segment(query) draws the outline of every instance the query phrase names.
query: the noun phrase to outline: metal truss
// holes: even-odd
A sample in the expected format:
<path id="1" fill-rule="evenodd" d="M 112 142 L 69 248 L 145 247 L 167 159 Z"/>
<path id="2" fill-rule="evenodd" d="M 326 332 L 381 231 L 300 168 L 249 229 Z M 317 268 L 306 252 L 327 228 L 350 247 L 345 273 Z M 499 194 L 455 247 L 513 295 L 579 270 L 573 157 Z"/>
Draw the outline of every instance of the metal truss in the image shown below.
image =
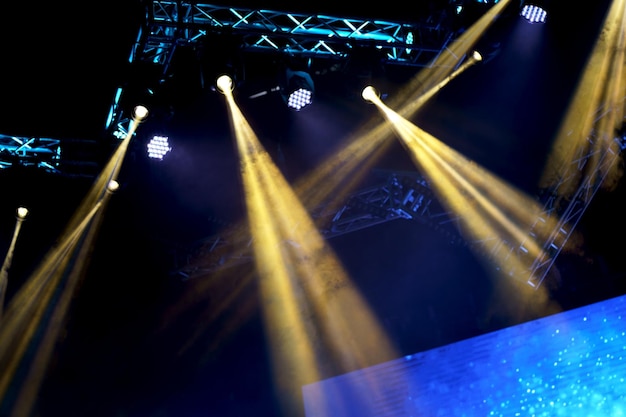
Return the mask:
<path id="1" fill-rule="evenodd" d="M 397 219 L 416 220 L 433 227 L 451 238 L 451 243 L 465 244 L 457 231 L 456 221 L 438 204 L 426 180 L 416 172 L 379 171 L 377 175 L 382 178 L 377 183 L 354 192 L 341 205 L 323 204 L 310 211 L 311 216 L 319 228 L 320 234 L 327 239 L 353 232 Z M 174 254 L 175 264 L 173 273 L 185 280 L 202 277 L 223 269 L 239 266 L 252 261 L 252 238 L 243 226 L 228 228 L 225 232 L 197 242 L 187 249 L 180 249 Z"/>
<path id="2" fill-rule="evenodd" d="M 522 260 L 518 265 L 528 265 L 529 269 L 504 271 L 506 274 L 522 280 L 535 289 L 539 288 L 547 277 L 558 256 L 566 246 L 576 227 L 594 197 L 601 188 L 606 176 L 617 162 L 624 147 L 624 139 L 619 137 L 610 137 L 604 146 L 596 147 L 592 145 L 600 139 L 593 134 L 586 139 L 589 145 L 580 148 L 576 157 L 569 163 L 577 169 L 573 171 L 567 170 L 550 189 L 543 190 L 541 200 L 544 204 L 542 210 L 529 230 L 525 241 L 516 243 L 509 242 L 499 239 L 493 239 L 490 254 L 494 256 L 505 257 L 514 256 Z M 541 254 L 533 258 L 526 246 L 531 241 L 541 246 Z M 557 224 L 547 233 L 539 231 L 545 227 L 548 218 L 557 219 Z M 574 191 L 566 196 L 560 191 L 574 185 Z M 593 159 L 595 166 L 588 171 L 588 162 Z M 545 236 L 538 241 L 538 236 Z"/>
<path id="3" fill-rule="evenodd" d="M 430 67 L 442 53 L 450 53 L 448 47 L 457 34 L 449 23 L 449 11 L 444 9 L 434 10 L 424 17 L 416 17 L 415 21 L 397 22 L 378 19 L 366 19 L 259 9 L 228 7 L 196 2 L 151 0 L 146 4 L 145 23 L 139 30 L 129 58 L 130 63 L 147 64 L 164 80 L 169 74 L 172 58 L 179 47 L 207 41 L 208 35 L 232 36 L 237 38 L 237 46 L 241 51 L 278 54 L 340 61 L 349 58 L 356 48 L 366 47 L 379 50 L 383 56 L 384 64 L 417 67 Z M 113 100 L 105 130 L 114 130 L 127 118 L 121 105 L 124 93 L 123 89 L 119 89 Z"/>
<path id="4" fill-rule="evenodd" d="M 99 165 L 97 161 L 98 145 L 96 140 L 84 140 L 58 139 L 39 137 L 27 137 L 13 136 L 0 134 L 0 170 L 18 166 L 20 167 L 35 168 L 51 174 L 72 177 L 82 177 L 93 178 L 99 174 Z"/>
<path id="5" fill-rule="evenodd" d="M 329 204 L 323 205 L 311 211 L 311 215 L 319 226 L 320 232 L 324 237 L 329 238 L 352 232 L 396 219 L 417 220 L 443 230 L 456 231 L 457 226 L 454 221 L 435 198 L 427 180 L 417 172 L 395 171 L 376 171 L 377 176 L 384 175 L 383 181 L 355 192 L 339 207 Z"/>
<path id="6" fill-rule="evenodd" d="M 348 57 L 355 45 L 371 46 L 384 51 L 387 62 L 421 67 L 430 65 L 436 57 L 444 51 L 454 34 L 447 22 L 445 10 L 436 11 L 416 22 L 395 22 L 376 19 L 363 19 L 245 8 L 226 7 L 203 3 L 153 0 L 147 11 L 146 30 L 139 35 L 134 53 L 136 59 L 157 63 L 167 68 L 176 45 L 197 41 L 209 33 L 231 34 L 238 35 L 242 48 L 262 52 L 285 52 L 291 54 L 337 59 Z"/>
<path id="7" fill-rule="evenodd" d="M 129 58 L 130 62 L 147 63 L 164 77 L 168 74 L 173 56 L 178 47 L 205 41 L 208 35 L 235 35 L 239 46 L 243 51 L 266 53 L 282 53 L 320 59 L 341 60 L 349 58 L 356 47 L 369 47 L 382 51 L 386 64 L 416 67 L 430 67 L 457 36 L 448 24 L 445 10 L 435 11 L 412 22 L 399 22 L 221 6 L 195 2 L 153 0 L 147 3 L 145 24 L 140 28 Z M 544 205 L 523 242 L 509 242 L 497 236 L 481 241 L 468 242 L 458 233 L 461 216 L 447 212 L 438 204 L 425 179 L 416 173 L 390 172 L 384 181 L 354 193 L 341 206 L 325 205 L 312 209 L 311 213 L 324 237 L 330 238 L 397 219 L 418 220 L 443 231 L 455 241 L 482 248 L 489 257 L 500 259 L 515 257 L 524 260 L 510 265 L 529 265 L 528 269 L 503 271 L 508 275 L 524 281 L 535 289 L 541 286 L 594 196 L 601 187 L 606 173 L 620 155 L 613 147 L 585 146 L 571 163 L 577 168 L 576 175 L 564 176 L 551 188 L 543 191 L 540 200 Z M 189 249 L 180 250 L 176 255 L 176 273 L 187 279 L 205 275 L 219 269 L 251 262 L 251 237 L 239 228 L 208 238 Z M 61 145 L 59 140 L 44 138 L 24 138 L 0 135 L 0 169 L 17 163 L 37 167 L 60 174 Z M 106 128 L 114 130 L 113 135 L 124 136 L 130 119 L 123 111 L 120 104 L 124 91 L 121 87 L 117 90 L 110 112 Z M 534 260 L 528 248 L 530 242 L 543 248 L 542 254 Z M 548 218 L 558 218 L 557 225 L 547 234 L 543 229 Z M 575 189 L 565 202 L 560 196 L 562 188 Z M 592 172 L 586 172 L 587 162 L 592 159 L 596 165 Z M 617 149 L 624 149 L 624 138 L 614 138 L 618 143 Z M 592 135 L 587 140 L 591 144 L 600 139 Z M 537 236 L 546 236 L 540 243 Z"/>
<path id="8" fill-rule="evenodd" d="M 0 169 L 7 168 L 16 165 L 39 168 L 46 171 L 54 173 L 59 173 L 58 168 L 61 158 L 61 145 L 60 140 L 56 139 L 35 137 L 24 137 L 12 136 L 0 134 Z"/>
<path id="9" fill-rule="evenodd" d="M 510 276 L 525 282 L 537 290 L 548 276 L 558 256 L 564 249 L 593 198 L 602 187 L 606 176 L 619 162 L 618 160 L 626 146 L 626 135 L 619 132 L 601 133 L 592 131 L 583 145 L 579 146 L 572 160 L 565 163 L 553 185 L 546 189 L 540 190 L 537 199 L 544 206 L 527 232 L 526 238 L 520 242 L 510 242 L 496 236 L 487 240 L 471 242 L 472 245 L 479 245 L 487 251 L 487 256 L 496 259 L 507 259 L 514 257 L 522 262 L 516 263 L 504 263 L 512 265 L 510 269 L 503 272 Z M 530 242 L 541 247 L 541 252 L 538 256 L 531 254 L 528 248 Z M 601 108 L 597 111 L 596 123 L 610 112 Z M 551 230 L 545 231 L 548 218 L 558 220 Z M 593 166 L 589 167 L 589 161 L 593 161 Z M 563 190 L 575 190 L 570 193 Z"/>
<path id="10" fill-rule="evenodd" d="M 375 48 L 383 52 L 387 64 L 420 67 L 431 66 L 457 36 L 447 23 L 444 9 L 412 22 L 398 22 L 218 6 L 204 3 L 152 0 L 146 7 L 146 22 L 140 29 L 131 52 L 130 61 L 148 63 L 165 76 L 177 47 L 202 41 L 209 34 L 236 35 L 241 49 L 253 52 L 277 53 L 335 60 L 347 59 L 358 46 Z M 529 266 L 522 270 L 511 269 L 503 272 L 537 289 L 541 286 L 608 173 L 625 147 L 624 137 L 604 138 L 591 134 L 570 166 L 563 170 L 565 174 L 549 189 L 543 190 L 539 200 L 544 206 L 522 242 L 511 242 L 496 236 L 485 240 L 469 242 L 459 235 L 461 216 L 446 211 L 434 197 L 427 180 L 415 172 L 387 172 L 383 181 L 354 193 L 339 206 L 325 204 L 310 210 L 320 232 L 327 239 L 397 219 L 420 221 L 444 232 L 455 241 L 482 248 L 488 257 L 503 259 L 514 257 L 524 261 L 504 264 Z M 9 136 L 0 134 L 0 169 L 16 165 L 39 168 L 52 173 L 67 175 L 88 175 L 85 166 L 90 164 L 95 171 L 96 164 L 79 155 L 66 156 L 66 148 L 71 150 L 71 141 L 63 140 L 63 153 L 60 139 Z M 185 279 L 200 277 L 219 269 L 251 262 L 251 238 L 242 227 L 198 242 L 193 247 L 177 251 L 175 272 Z M 131 118 L 123 113 L 120 103 L 124 92 L 121 87 L 117 90 L 106 127 L 119 137 L 125 136 Z M 542 254 L 534 259 L 528 248 L 530 242 L 543 248 Z M 558 219 L 556 226 L 546 233 L 547 218 Z M 593 146 L 596 141 L 617 142 L 615 146 Z M 561 189 L 574 189 L 565 201 Z M 594 169 L 588 170 L 589 160 L 594 160 Z M 80 142 L 84 153 L 85 141 Z"/>
<path id="11" fill-rule="evenodd" d="M 315 220 L 321 234 L 327 239 L 397 219 L 416 220 L 429 225 L 451 237 L 451 243 L 462 243 L 481 252 L 489 259 L 498 259 L 497 268 L 507 265 L 508 270 L 501 272 L 538 290 L 548 276 L 558 256 L 565 247 L 593 198 L 602 186 L 606 175 L 615 164 L 626 144 L 623 136 L 608 139 L 609 146 L 599 147 L 589 146 L 579 149 L 578 155 L 569 163 L 576 167 L 575 172 L 565 169 L 568 175 L 564 175 L 552 186 L 536 198 L 544 204 L 523 240 L 512 242 L 497 236 L 481 240 L 467 240 L 461 233 L 462 214 L 449 212 L 437 202 L 427 180 L 416 172 L 385 172 L 385 180 L 352 193 L 342 205 L 324 204 L 310 211 Z M 250 236 L 239 230 L 238 234 L 215 236 L 203 241 L 191 256 L 187 254 L 183 263 L 178 259 L 176 272 L 186 279 L 199 277 L 213 272 L 217 269 L 246 263 L 252 260 Z M 533 254 L 527 249 L 530 245 L 542 247 L 540 255 Z M 545 231 L 548 219 L 558 219 L 552 230 Z M 561 190 L 572 188 L 576 190 L 565 198 Z M 585 171 L 588 163 L 592 158 L 596 164 L 593 169 Z M 587 139 L 590 146 L 599 139 L 592 135 Z M 515 259 L 521 262 L 506 262 L 508 258 Z"/>

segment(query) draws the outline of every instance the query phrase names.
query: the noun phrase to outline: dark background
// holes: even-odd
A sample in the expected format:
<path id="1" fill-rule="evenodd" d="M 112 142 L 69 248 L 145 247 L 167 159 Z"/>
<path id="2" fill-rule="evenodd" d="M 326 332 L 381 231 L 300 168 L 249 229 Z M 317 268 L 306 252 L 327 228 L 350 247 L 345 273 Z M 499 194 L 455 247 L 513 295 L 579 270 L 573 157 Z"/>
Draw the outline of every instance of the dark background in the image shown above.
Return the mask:
<path id="1" fill-rule="evenodd" d="M 221 295 L 207 292 L 201 278 L 185 282 L 172 273 L 187 244 L 218 233 L 246 216 L 225 99 L 210 88 L 200 88 L 195 61 L 179 56 L 176 85 L 161 113 L 172 117 L 152 118 L 140 127 L 120 173 L 121 188 L 112 199 L 85 278 L 74 302 L 35 410 L 38 416 L 276 416 L 265 338 L 256 303 L 256 286 L 252 282 L 222 318 L 208 320 Z M 589 11 L 555 6 L 555 17 L 542 28 L 542 41 L 533 45 L 511 35 L 520 21 L 513 12 L 505 15 L 483 45 L 491 51 L 490 59 L 469 69 L 434 97 L 415 118 L 416 124 L 477 163 L 528 193 L 533 194 L 552 140 L 593 41 L 605 6 L 606 1 Z M 95 160 L 105 162 L 112 146 L 103 129 L 116 86 L 129 75 L 126 63 L 143 14 L 141 2 L 116 0 L 102 5 L 79 6 L 71 2 L 12 4 L 3 6 L 1 30 L 0 133 L 96 142 Z M 402 354 L 416 353 L 538 317 L 541 313 L 516 309 L 516 299 L 501 300 L 481 260 L 468 248 L 419 222 L 396 220 L 330 239 L 343 264 Z M 255 76 L 252 65 L 236 99 L 256 133 L 287 179 L 292 182 L 333 152 L 341 141 L 380 113 L 361 99 L 354 73 L 317 77 L 315 106 L 300 113 L 290 113 L 276 95 L 250 101 L 244 93 L 263 87 L 268 67 L 260 66 Z M 18 290 L 54 242 L 94 179 L 42 173 L 36 170 L 12 169 L 0 171 L 1 248 L 7 248 L 13 231 L 15 208 L 23 204 L 32 210 L 21 232 L 9 276 L 9 296 Z M 554 267 L 562 281 L 551 284 L 551 297 L 563 310 L 623 294 L 626 269 L 621 260 L 624 193 L 622 181 L 614 191 L 597 194 L 577 228 L 585 238 L 583 254 L 561 256 Z M 360 4 L 357 12 L 336 2 L 292 7 L 268 2 L 262 8 L 405 20 L 422 8 L 409 12 L 402 2 L 382 10 Z M 167 131 L 174 148 L 163 162 L 149 161 L 144 154 L 146 137 L 157 131 Z M 415 170 L 407 154 L 398 143 L 375 166 L 382 170 Z M 392 94 L 417 70 L 388 71 L 376 79 Z M 251 313 L 231 332 L 225 332 L 225 321 L 250 307 Z M 238 282 L 251 266 L 245 264 L 227 278 Z"/>

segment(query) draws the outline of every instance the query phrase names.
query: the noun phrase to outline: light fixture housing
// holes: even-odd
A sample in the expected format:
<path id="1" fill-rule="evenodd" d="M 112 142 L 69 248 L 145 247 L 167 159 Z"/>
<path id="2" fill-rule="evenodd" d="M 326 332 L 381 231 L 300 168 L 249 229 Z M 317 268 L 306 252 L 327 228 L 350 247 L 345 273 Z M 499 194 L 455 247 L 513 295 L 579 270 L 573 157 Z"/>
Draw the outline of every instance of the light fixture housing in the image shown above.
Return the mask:
<path id="1" fill-rule="evenodd" d="M 221 94 L 226 94 L 232 92 L 234 88 L 234 82 L 231 76 L 227 74 L 223 74 L 219 76 L 218 76 L 216 80 L 216 86 L 219 92 L 223 93 Z"/>
<path id="2" fill-rule="evenodd" d="M 362 98 L 371 103 L 373 103 L 374 100 L 380 96 L 378 91 L 372 86 L 366 86 L 362 91 Z"/>
<path id="3" fill-rule="evenodd" d="M 145 120 L 148 115 L 148 110 L 145 106 L 141 105 L 138 105 L 134 107 L 133 114 L 133 119 L 137 122 L 141 122 Z"/>
<path id="4" fill-rule="evenodd" d="M 314 90 L 314 84 L 311 75 L 304 71 L 295 71 L 288 68 L 286 70 L 286 85 L 282 95 L 288 107 L 296 111 L 300 111 L 313 103 L 315 93 Z"/>
<path id="5" fill-rule="evenodd" d="M 20 220 L 24 220 L 27 216 L 29 212 L 29 211 L 26 207 L 20 206 L 16 211 L 16 215 L 19 221 Z"/>
<path id="6" fill-rule="evenodd" d="M 149 158 L 157 160 L 163 160 L 166 154 L 170 152 L 172 148 L 169 144 L 169 140 L 167 136 L 159 135 L 154 135 L 147 145 L 147 150 Z"/>
<path id="7" fill-rule="evenodd" d="M 548 15 L 549 9 L 549 5 L 547 0 L 529 0 L 523 2 L 521 6 L 520 15 L 524 18 L 530 23 L 545 23 Z"/>
<path id="8" fill-rule="evenodd" d="M 113 193 L 119 189 L 120 185 L 118 182 L 118 181 L 112 179 L 107 185 L 107 191 L 111 193 Z"/>

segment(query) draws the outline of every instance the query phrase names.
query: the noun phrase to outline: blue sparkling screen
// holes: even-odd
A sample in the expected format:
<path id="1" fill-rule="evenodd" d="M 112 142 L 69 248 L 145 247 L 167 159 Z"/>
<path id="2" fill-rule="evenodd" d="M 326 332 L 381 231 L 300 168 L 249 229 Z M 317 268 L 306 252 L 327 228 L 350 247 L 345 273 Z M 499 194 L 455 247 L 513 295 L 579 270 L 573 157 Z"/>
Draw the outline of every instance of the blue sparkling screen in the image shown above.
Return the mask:
<path id="1" fill-rule="evenodd" d="M 622 296 L 497 331 L 438 348 L 418 353 L 304 386 L 302 391 L 306 417 L 387 417 L 520 416 L 614 417 L 626 415 L 626 297 Z"/>

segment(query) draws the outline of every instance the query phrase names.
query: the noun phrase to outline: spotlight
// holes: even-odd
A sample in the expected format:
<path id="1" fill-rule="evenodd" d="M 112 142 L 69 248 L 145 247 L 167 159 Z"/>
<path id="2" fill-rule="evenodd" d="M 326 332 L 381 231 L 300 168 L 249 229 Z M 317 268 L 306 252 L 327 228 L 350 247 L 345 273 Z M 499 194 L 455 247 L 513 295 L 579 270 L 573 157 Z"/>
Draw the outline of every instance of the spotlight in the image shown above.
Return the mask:
<path id="1" fill-rule="evenodd" d="M 164 136 L 155 135 L 150 141 L 147 146 L 148 156 L 152 159 L 162 160 L 164 157 L 171 149 L 168 142 L 168 137 Z"/>
<path id="2" fill-rule="evenodd" d="M 116 180 L 112 180 L 108 183 L 107 188 L 107 190 L 112 193 L 119 189 L 119 184 Z"/>
<path id="3" fill-rule="evenodd" d="M 219 91 L 224 94 L 233 90 L 234 88 L 234 84 L 232 78 L 228 75 L 222 75 L 217 78 L 216 85 Z"/>
<path id="4" fill-rule="evenodd" d="M 23 207 L 19 207 L 16 212 L 17 216 L 18 219 L 21 220 L 25 219 L 29 212 L 27 208 Z"/>
<path id="5" fill-rule="evenodd" d="M 299 111 L 312 103 L 314 95 L 314 88 L 313 81 L 310 75 L 303 71 L 294 71 L 290 69 L 287 69 L 286 85 L 284 98 L 289 108 Z"/>
<path id="6" fill-rule="evenodd" d="M 375 88 L 371 86 L 368 86 L 364 88 L 362 92 L 362 96 L 366 101 L 373 102 L 379 95 Z"/>
<path id="7" fill-rule="evenodd" d="M 479 62 L 483 60 L 482 56 L 478 51 L 474 51 L 472 54 L 472 58 L 476 61 Z"/>
<path id="8" fill-rule="evenodd" d="M 548 2 L 544 0 L 529 0 L 523 4 L 520 14 L 523 17 L 530 23 L 545 23 L 547 17 L 548 11 Z"/>
<path id="9" fill-rule="evenodd" d="M 139 105 L 134 108 L 133 117 L 137 122 L 142 121 L 147 117 L 148 113 L 148 111 L 146 107 L 141 105 Z"/>

